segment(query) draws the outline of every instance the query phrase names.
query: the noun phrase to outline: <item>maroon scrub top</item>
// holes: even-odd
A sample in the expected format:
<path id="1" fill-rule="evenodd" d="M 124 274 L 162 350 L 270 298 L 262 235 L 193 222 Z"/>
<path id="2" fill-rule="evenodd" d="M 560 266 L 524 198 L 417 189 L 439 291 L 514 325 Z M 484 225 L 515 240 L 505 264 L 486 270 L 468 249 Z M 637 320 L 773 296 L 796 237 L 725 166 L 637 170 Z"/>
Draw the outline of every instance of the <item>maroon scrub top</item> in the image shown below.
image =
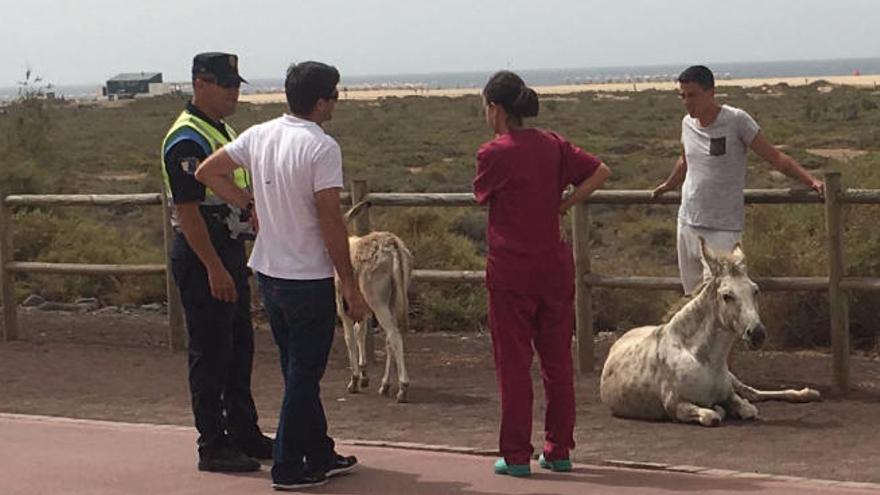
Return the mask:
<path id="1" fill-rule="evenodd" d="M 539 129 L 517 129 L 497 137 L 481 146 L 477 153 L 477 172 L 473 184 L 475 198 L 479 204 L 489 204 L 488 224 L 487 287 L 496 290 L 507 290 L 524 294 L 569 294 L 573 289 L 574 264 L 570 245 L 563 240 L 560 230 L 559 211 L 562 193 L 568 185 L 577 186 L 592 175 L 602 162 L 599 158 L 582 150 L 555 133 Z"/>

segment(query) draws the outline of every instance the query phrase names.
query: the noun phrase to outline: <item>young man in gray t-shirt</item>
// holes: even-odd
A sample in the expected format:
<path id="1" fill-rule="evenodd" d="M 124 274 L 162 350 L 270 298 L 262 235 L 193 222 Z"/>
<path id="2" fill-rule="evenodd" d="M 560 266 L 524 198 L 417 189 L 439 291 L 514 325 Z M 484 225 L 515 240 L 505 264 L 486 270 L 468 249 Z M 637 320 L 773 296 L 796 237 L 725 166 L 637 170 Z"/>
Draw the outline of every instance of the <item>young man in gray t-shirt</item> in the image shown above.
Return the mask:
<path id="1" fill-rule="evenodd" d="M 744 223 L 744 194 L 747 152 L 751 149 L 778 171 L 806 185 L 821 195 L 824 193 L 824 184 L 807 171 L 792 158 L 774 147 L 763 135 L 754 119 L 744 111 L 727 105 L 719 105 L 715 100 L 714 77 L 711 71 L 703 66 L 691 66 L 679 75 L 680 95 L 688 112 L 682 121 L 681 138 L 683 153 L 676 163 L 670 176 L 652 191 L 655 197 L 682 185 L 682 198 L 678 216 L 678 229 L 677 244 L 679 268 L 684 292 L 689 295 L 702 281 L 699 237 L 703 238 L 711 249 L 728 252 L 741 240 Z"/>

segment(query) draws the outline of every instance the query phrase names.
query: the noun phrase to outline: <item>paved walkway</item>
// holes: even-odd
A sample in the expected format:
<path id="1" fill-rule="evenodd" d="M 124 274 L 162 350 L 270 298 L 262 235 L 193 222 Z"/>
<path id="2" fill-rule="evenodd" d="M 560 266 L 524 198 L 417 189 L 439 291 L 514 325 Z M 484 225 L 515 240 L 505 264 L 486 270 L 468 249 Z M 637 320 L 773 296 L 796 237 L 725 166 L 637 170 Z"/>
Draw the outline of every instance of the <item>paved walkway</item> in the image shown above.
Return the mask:
<path id="1" fill-rule="evenodd" d="M 200 473 L 195 468 L 194 429 L 177 427 L 99 422 L 0 414 L 0 492 L 4 495 L 122 495 L 249 494 L 272 493 L 267 465 L 261 472 L 242 475 Z M 344 453 L 357 455 L 362 463 L 358 471 L 332 479 L 327 485 L 310 489 L 308 493 L 331 494 L 507 495 L 572 494 L 664 494 L 668 493 L 721 494 L 879 494 L 869 486 L 839 485 L 803 480 L 770 480 L 759 476 L 695 474 L 637 470 L 576 464 L 573 473 L 559 474 L 542 471 L 525 480 L 491 474 L 492 458 L 460 454 L 349 445 L 339 447 Z"/>

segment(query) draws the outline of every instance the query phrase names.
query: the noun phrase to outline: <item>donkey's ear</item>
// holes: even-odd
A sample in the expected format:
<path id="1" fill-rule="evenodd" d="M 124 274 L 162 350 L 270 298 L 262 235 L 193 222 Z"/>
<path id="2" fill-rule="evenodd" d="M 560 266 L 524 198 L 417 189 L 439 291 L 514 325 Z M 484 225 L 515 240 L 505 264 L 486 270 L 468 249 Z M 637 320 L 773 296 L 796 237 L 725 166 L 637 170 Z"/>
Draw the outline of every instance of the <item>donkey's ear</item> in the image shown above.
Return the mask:
<path id="1" fill-rule="evenodd" d="M 720 266 L 711 249 L 707 245 L 705 239 L 701 236 L 697 236 L 700 244 L 701 262 L 703 266 L 703 275 L 704 279 L 708 276 L 716 276 L 720 271 Z"/>
<path id="2" fill-rule="evenodd" d="M 738 241 L 735 245 L 731 253 L 731 259 L 735 266 L 741 270 L 741 271 L 746 272 L 746 268 L 745 255 L 742 246 L 741 242 Z"/>

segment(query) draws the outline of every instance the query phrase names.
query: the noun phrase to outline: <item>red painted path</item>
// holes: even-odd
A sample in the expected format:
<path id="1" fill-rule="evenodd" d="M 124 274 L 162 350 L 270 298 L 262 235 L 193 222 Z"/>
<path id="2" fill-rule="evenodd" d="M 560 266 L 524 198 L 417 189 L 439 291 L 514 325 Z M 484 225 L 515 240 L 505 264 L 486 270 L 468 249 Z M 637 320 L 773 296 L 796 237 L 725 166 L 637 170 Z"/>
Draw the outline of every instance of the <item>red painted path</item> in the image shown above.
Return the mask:
<path id="1" fill-rule="evenodd" d="M 277 493 L 271 489 L 268 466 L 258 473 L 234 475 L 197 472 L 195 465 L 195 431 L 189 428 L 101 422 L 0 414 L 0 494 L 5 495 L 164 495 L 207 494 L 211 495 Z M 649 471 L 576 464 L 573 473 L 559 474 L 541 470 L 533 463 L 535 471 L 529 479 L 517 479 L 491 474 L 493 458 L 461 454 L 350 445 L 340 445 L 341 453 L 358 455 L 361 463 L 357 471 L 331 479 L 329 484 L 303 491 L 322 494 L 526 495 L 551 494 L 683 494 L 878 494 L 876 487 L 865 484 L 841 484 L 804 480 L 773 480 L 754 475 L 691 474 L 660 471 Z"/>

